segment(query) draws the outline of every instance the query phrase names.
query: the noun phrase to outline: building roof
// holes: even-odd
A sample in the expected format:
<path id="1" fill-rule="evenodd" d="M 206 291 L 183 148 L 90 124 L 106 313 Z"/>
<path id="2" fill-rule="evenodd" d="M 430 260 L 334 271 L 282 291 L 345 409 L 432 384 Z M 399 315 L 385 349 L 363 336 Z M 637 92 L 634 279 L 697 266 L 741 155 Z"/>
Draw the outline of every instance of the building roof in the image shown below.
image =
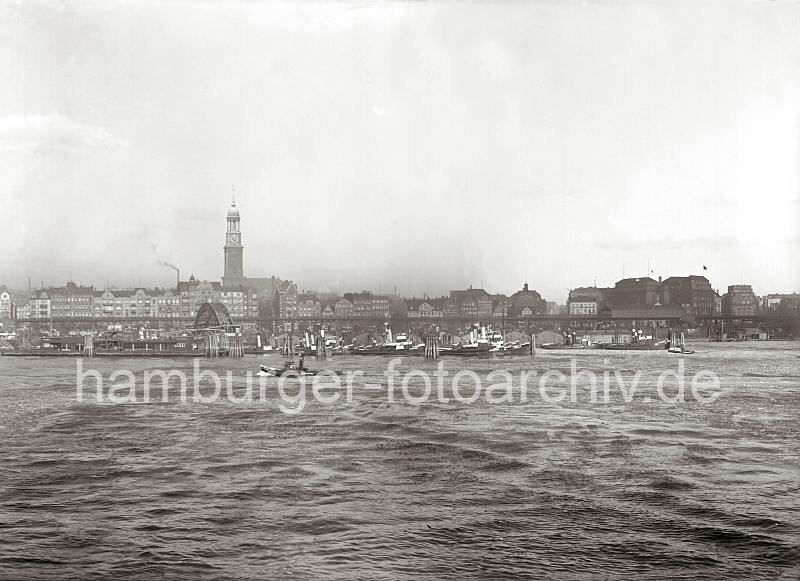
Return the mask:
<path id="1" fill-rule="evenodd" d="M 190 291 L 195 288 L 203 284 L 208 284 L 214 290 L 221 290 L 222 286 L 220 282 L 212 281 L 203 281 L 196 279 L 192 276 L 189 281 L 184 281 L 178 282 L 178 292 L 186 291 Z"/>
<path id="2" fill-rule="evenodd" d="M 637 277 L 635 278 L 625 278 L 618 281 L 615 286 L 634 284 L 649 283 L 657 284 L 657 281 L 649 277 Z"/>
<path id="3" fill-rule="evenodd" d="M 376 300 L 388 300 L 388 295 L 380 295 L 374 294 L 370 291 L 362 291 L 357 293 L 345 293 L 343 297 L 353 302 L 357 301 Z"/>
<path id="4" fill-rule="evenodd" d="M 404 301 L 408 310 L 419 310 L 423 304 L 427 304 L 435 310 L 442 310 L 442 299 L 407 299 Z"/>
<path id="5" fill-rule="evenodd" d="M 542 297 L 538 291 L 529 289 L 528 284 L 529 283 L 525 283 L 522 289 L 517 291 L 511 295 L 511 300 L 515 301 L 522 297 L 529 296 L 537 298 L 539 301 Z"/>
<path id="6" fill-rule="evenodd" d="M 667 283 L 671 281 L 697 280 L 702 280 L 708 282 L 707 276 L 699 275 L 689 275 L 687 276 L 671 276 L 667 278 L 662 282 Z"/>
<path id="7" fill-rule="evenodd" d="M 450 296 L 451 298 L 462 301 L 467 298 L 478 300 L 479 299 L 490 299 L 491 295 L 484 289 L 480 288 L 469 288 L 471 289 L 457 290 L 450 290 Z"/>
<path id="8" fill-rule="evenodd" d="M 73 282 L 68 282 L 62 287 L 49 287 L 47 290 L 48 294 L 53 295 L 74 295 L 78 294 L 83 295 L 93 295 L 94 291 L 94 287 L 92 286 L 86 287 L 77 285 Z"/>

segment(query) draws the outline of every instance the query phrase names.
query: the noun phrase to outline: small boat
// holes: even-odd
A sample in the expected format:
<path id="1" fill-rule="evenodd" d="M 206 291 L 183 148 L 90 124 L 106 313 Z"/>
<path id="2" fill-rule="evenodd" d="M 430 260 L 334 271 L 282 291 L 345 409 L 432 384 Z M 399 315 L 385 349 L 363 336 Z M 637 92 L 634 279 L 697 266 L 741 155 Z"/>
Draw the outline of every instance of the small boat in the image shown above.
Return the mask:
<path id="1" fill-rule="evenodd" d="M 284 375 L 299 376 L 312 376 L 317 374 L 317 371 L 305 369 L 303 370 L 298 369 L 294 363 L 287 363 L 284 367 L 274 367 L 263 365 L 260 366 L 260 371 L 268 376 L 280 377 Z"/>
<path id="2" fill-rule="evenodd" d="M 270 376 L 276 377 L 280 377 L 285 375 L 289 377 L 299 377 L 314 376 L 323 373 L 323 370 L 301 369 L 293 362 L 287 361 L 283 367 L 272 367 L 264 365 L 260 365 L 260 373 Z M 329 374 L 342 375 L 342 372 L 338 371 L 325 370 L 324 373 Z"/>

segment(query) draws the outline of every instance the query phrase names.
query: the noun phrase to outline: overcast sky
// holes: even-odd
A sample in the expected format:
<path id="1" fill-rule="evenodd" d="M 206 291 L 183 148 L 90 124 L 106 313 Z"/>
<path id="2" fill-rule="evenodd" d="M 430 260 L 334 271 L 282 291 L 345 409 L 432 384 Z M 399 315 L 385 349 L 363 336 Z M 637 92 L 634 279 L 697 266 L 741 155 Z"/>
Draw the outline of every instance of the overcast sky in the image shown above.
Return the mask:
<path id="1" fill-rule="evenodd" d="M 158 261 L 174 262 L 184 274 L 218 280 L 222 274 L 225 215 L 234 183 L 242 216 L 246 275 L 291 277 L 303 288 L 331 290 L 371 289 L 419 295 L 472 285 L 510 294 L 526 280 L 548 299 L 563 302 L 568 288 L 590 284 L 611 285 L 622 276 L 664 275 L 707 274 L 717 289 L 743 280 L 759 293 L 800 291 L 800 1 L 685 2 L 373 3 L 278 4 L 211 2 L 0 2 L 0 285 L 61 284 L 68 278 L 96 286 L 167 285 L 175 276 Z"/>

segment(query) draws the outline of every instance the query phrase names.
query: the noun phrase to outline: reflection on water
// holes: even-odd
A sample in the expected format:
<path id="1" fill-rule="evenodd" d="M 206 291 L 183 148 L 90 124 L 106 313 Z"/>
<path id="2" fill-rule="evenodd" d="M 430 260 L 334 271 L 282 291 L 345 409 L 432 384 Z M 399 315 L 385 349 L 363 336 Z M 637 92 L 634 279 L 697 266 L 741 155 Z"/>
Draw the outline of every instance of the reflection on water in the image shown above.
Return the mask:
<path id="1" fill-rule="evenodd" d="M 363 368 L 366 373 L 351 402 L 324 405 L 310 401 L 302 414 L 283 414 L 275 404 L 192 403 L 104 404 L 75 402 L 75 360 L 0 357 L 0 578 L 166 577 L 171 578 L 451 578 L 546 577 L 558 579 L 625 578 L 796 578 L 800 572 L 800 347 L 791 343 L 699 345 L 697 354 L 685 359 L 687 375 L 706 368 L 721 375 L 723 393 L 714 403 L 673 405 L 655 400 L 591 404 L 587 397 L 555 406 L 539 398 L 503 405 L 428 402 L 418 407 L 386 399 L 385 359 L 340 357 L 328 362 L 333 369 Z M 655 392 L 655 372 L 676 362 L 663 352 L 577 352 L 584 368 L 643 372 L 640 390 Z M 481 377 L 496 369 L 523 370 L 568 369 L 570 354 L 551 352 L 509 361 L 483 360 L 473 364 Z M 191 369 L 191 360 L 95 360 L 90 363 L 106 377 L 119 365 L 139 375 L 146 369 Z M 242 374 L 266 359 L 251 356 L 241 360 L 202 361 L 204 369 L 233 370 L 243 391 Z M 411 358 L 402 364 L 432 370 L 436 364 Z M 474 362 L 451 361 L 451 371 Z"/>

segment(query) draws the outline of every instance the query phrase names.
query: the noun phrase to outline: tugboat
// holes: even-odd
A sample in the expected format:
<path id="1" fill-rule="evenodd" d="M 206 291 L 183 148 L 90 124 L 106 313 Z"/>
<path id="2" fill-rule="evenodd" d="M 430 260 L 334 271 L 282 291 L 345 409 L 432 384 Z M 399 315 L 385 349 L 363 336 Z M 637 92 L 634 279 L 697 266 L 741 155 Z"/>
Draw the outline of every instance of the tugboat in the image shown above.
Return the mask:
<path id="1" fill-rule="evenodd" d="M 469 331 L 469 343 L 460 342 L 450 347 L 444 347 L 439 350 L 439 356 L 489 356 L 496 346 L 491 344 L 487 337 L 485 328 L 476 326 Z"/>
<path id="2" fill-rule="evenodd" d="M 268 376 L 280 377 L 284 375 L 301 376 L 314 375 L 319 372 L 306 369 L 304 365 L 304 354 L 301 350 L 299 357 L 299 361 L 296 365 L 293 360 L 287 360 L 282 368 L 263 365 L 260 366 L 260 371 Z"/>
<path id="3" fill-rule="evenodd" d="M 351 353 L 355 355 L 387 355 L 396 356 L 413 354 L 422 352 L 425 344 L 419 344 L 415 346 L 412 341 L 406 333 L 399 333 L 393 338 L 392 331 L 387 322 L 384 335 L 385 340 L 382 344 L 375 343 L 371 346 L 362 346 L 353 348 Z"/>
<path id="4" fill-rule="evenodd" d="M 304 356 L 302 352 L 299 357 L 299 361 L 296 365 L 293 360 L 286 360 L 283 367 L 273 367 L 264 365 L 260 365 L 260 374 L 276 377 L 280 377 L 285 375 L 293 377 L 299 377 L 314 376 L 323 372 L 320 370 L 314 370 L 306 368 L 304 364 Z M 343 372 L 327 370 L 327 373 L 333 373 L 340 376 Z"/>
<path id="5" fill-rule="evenodd" d="M 283 368 L 277 367 L 270 367 L 265 365 L 261 365 L 260 368 L 261 373 L 275 377 L 280 377 L 284 375 L 288 375 L 300 377 L 303 376 L 311 376 L 316 375 L 319 371 L 305 370 L 301 370 L 292 362 L 287 361 Z"/>

